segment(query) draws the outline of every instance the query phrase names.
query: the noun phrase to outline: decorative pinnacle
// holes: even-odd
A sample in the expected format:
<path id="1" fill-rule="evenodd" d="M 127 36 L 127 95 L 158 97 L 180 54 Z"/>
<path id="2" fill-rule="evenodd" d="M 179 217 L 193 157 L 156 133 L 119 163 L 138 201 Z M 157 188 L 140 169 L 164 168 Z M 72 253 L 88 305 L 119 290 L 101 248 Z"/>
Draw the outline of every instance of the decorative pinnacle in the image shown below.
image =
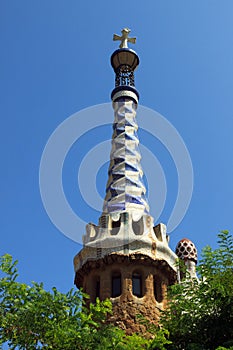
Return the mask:
<path id="1" fill-rule="evenodd" d="M 135 44 L 136 42 L 136 37 L 130 38 L 128 36 L 131 31 L 129 28 L 123 28 L 121 32 L 122 34 L 122 36 L 120 36 L 116 34 L 113 35 L 113 41 L 121 41 L 120 45 L 118 46 L 121 48 L 128 48 L 128 42 Z"/>

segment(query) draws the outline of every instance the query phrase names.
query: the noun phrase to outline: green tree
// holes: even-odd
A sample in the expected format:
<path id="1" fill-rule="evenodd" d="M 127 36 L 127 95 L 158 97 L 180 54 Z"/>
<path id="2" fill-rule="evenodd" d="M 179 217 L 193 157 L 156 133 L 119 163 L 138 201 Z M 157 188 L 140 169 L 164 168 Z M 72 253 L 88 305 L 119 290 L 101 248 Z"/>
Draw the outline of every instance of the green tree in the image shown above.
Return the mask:
<path id="1" fill-rule="evenodd" d="M 9 349 L 55 349 L 60 350 L 89 349 L 133 349 L 132 344 L 138 344 L 134 349 L 142 349 L 148 342 L 139 336 L 130 337 L 126 337 L 123 331 L 116 328 L 106 322 L 107 313 L 111 313 L 111 304 L 109 300 L 101 302 L 97 299 L 95 304 L 90 304 L 89 308 L 86 307 L 84 301 L 87 296 L 77 290 L 71 290 L 66 294 L 60 293 L 55 287 L 51 292 L 45 291 L 42 284 L 34 283 L 30 286 L 16 281 L 18 275 L 16 266 L 18 262 L 13 262 L 11 255 L 4 255 L 0 260 L 0 268 L 5 275 L 0 282 L 0 346 L 7 341 Z"/>
<path id="2" fill-rule="evenodd" d="M 202 258 L 198 267 L 199 281 L 188 279 L 179 284 L 172 286 L 170 291 L 168 308 L 162 317 L 162 326 L 169 330 L 170 336 L 172 343 L 168 348 L 173 349 L 197 350 L 218 349 L 228 348 L 233 346 L 233 238 L 228 231 L 221 231 L 218 236 L 218 248 L 213 250 L 208 246 L 202 250 Z"/>
<path id="3" fill-rule="evenodd" d="M 121 330 L 107 323 L 107 315 L 112 312 L 111 304 L 109 300 L 101 302 L 98 298 L 95 303 L 86 308 L 85 301 L 88 296 L 77 290 L 70 290 L 67 294 L 60 293 L 55 287 L 51 292 L 45 291 L 42 284 L 34 283 L 28 285 L 17 282 L 17 262 L 13 262 L 12 258 L 9 254 L 0 258 L 0 268 L 5 275 L 0 282 L 0 345 L 7 341 L 9 349 L 43 349 L 72 350 L 76 349 L 85 350 L 97 349 L 134 350 L 146 349 L 155 350 L 175 349 L 194 350 L 218 350 L 233 349 L 233 239 L 228 231 L 222 231 L 218 236 L 219 247 L 213 251 L 209 246 L 203 250 L 202 258 L 198 267 L 199 280 L 188 279 L 171 287 L 169 295 L 168 309 L 162 314 L 160 328 L 148 330 L 154 334 L 154 338 L 149 340 L 138 334 L 129 337 Z"/>

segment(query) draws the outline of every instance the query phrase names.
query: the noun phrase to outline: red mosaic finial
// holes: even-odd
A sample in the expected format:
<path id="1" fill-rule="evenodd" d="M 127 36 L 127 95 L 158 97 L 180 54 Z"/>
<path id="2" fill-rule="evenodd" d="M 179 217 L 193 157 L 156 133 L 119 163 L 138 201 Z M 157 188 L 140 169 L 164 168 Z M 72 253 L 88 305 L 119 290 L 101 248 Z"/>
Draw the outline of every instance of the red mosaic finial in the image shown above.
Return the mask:
<path id="1" fill-rule="evenodd" d="M 196 264 L 197 262 L 197 250 L 193 242 L 186 238 L 182 239 L 181 239 L 177 245 L 176 248 L 175 252 L 180 259 L 185 260 L 193 260 Z"/>

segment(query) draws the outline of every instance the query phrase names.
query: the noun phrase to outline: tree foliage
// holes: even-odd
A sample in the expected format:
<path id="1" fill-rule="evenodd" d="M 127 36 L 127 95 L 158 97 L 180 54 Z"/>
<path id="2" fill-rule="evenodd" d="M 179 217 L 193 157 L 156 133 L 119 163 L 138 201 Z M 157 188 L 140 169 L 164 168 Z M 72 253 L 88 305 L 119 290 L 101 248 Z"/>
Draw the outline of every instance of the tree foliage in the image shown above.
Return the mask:
<path id="1" fill-rule="evenodd" d="M 168 349 L 202 350 L 213 349 L 219 348 L 219 350 L 225 347 L 233 349 L 233 238 L 228 231 L 221 231 L 218 236 L 218 248 L 214 250 L 208 246 L 203 249 L 201 262 L 197 268 L 199 277 L 199 281 L 188 278 L 180 284 L 173 285 L 170 291 L 168 308 L 162 317 L 162 325 L 169 330 L 172 343 Z"/>
<path id="2" fill-rule="evenodd" d="M 189 278 L 182 282 L 171 287 L 169 294 L 168 309 L 162 313 L 160 327 L 152 329 L 148 324 L 148 331 L 153 333 L 153 339 L 146 339 L 143 335 L 137 334 L 128 336 L 121 330 L 107 323 L 107 315 L 113 311 L 109 300 L 101 301 L 97 298 L 96 303 L 87 307 L 85 301 L 89 297 L 80 291 L 71 289 L 67 294 L 60 293 L 55 287 L 51 292 L 44 290 L 43 284 L 33 283 L 29 285 L 17 282 L 17 262 L 13 262 L 11 255 L 5 255 L 0 258 L 0 268 L 4 275 L 0 282 L 0 348 L 6 341 L 9 349 L 23 349 L 90 350 L 94 349 L 99 350 L 111 349 L 122 350 L 137 350 L 141 349 L 160 350 L 180 350 L 220 350 L 229 349 L 233 350 L 233 239 L 228 231 L 222 231 L 218 236 L 218 248 L 214 250 L 207 246 L 203 251 L 202 258 L 198 267 L 199 281 Z"/>
<path id="3" fill-rule="evenodd" d="M 0 282 L 0 346 L 7 342 L 9 349 L 43 349 L 72 350 L 76 349 L 87 350 L 95 349 L 100 350 L 110 349 L 123 350 L 123 349 L 130 350 L 149 349 L 152 341 L 146 339 L 142 336 L 136 334 L 127 337 L 123 331 L 107 323 L 107 315 L 112 312 L 112 306 L 109 300 L 101 301 L 97 298 L 95 304 L 90 303 L 88 308 L 84 301 L 89 297 L 79 290 L 71 290 L 65 294 L 61 293 L 54 287 L 50 293 L 43 288 L 43 284 L 33 283 L 29 285 L 17 282 L 18 271 L 17 270 L 17 261 L 13 262 L 12 257 L 7 254 L 0 258 L 0 269 L 5 275 Z"/>

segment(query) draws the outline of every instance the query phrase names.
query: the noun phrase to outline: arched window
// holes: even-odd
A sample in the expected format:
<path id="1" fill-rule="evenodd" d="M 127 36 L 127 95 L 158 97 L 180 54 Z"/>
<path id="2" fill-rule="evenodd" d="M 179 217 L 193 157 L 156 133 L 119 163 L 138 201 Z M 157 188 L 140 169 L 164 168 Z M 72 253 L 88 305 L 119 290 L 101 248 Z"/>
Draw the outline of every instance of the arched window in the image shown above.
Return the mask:
<path id="1" fill-rule="evenodd" d="M 161 280 L 158 276 L 154 276 L 153 280 L 154 290 L 154 295 L 157 302 L 160 303 L 163 301 L 162 286 Z"/>
<path id="2" fill-rule="evenodd" d="M 135 272 L 134 274 L 133 272 L 132 279 L 132 284 L 133 294 L 139 297 L 142 297 L 142 278 L 141 274 Z"/>
<path id="3" fill-rule="evenodd" d="M 121 274 L 117 272 L 112 275 L 112 291 L 111 296 L 114 297 L 120 296 L 122 292 L 121 281 Z"/>
<path id="4" fill-rule="evenodd" d="M 97 298 L 98 297 L 99 299 L 100 295 L 100 278 L 98 277 L 96 278 L 95 287 L 95 297 Z"/>

